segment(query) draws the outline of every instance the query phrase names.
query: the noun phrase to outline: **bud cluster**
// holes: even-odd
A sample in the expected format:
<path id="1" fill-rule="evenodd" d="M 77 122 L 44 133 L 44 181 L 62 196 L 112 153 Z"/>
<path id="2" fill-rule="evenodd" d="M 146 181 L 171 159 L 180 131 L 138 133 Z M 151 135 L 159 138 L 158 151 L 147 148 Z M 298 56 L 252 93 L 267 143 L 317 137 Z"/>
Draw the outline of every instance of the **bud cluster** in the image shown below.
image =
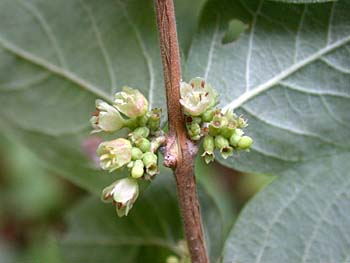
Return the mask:
<path id="1" fill-rule="evenodd" d="M 215 150 L 219 150 L 221 156 L 225 159 L 233 155 L 233 151 L 244 150 L 249 150 L 249 149 L 253 142 L 252 138 L 244 135 L 243 129 L 248 125 L 246 120 L 242 116 L 238 116 L 231 111 L 223 113 L 222 109 L 214 107 L 218 104 L 217 94 L 210 85 L 205 82 L 203 78 L 193 78 L 189 84 L 181 81 L 180 88 L 181 96 L 180 103 L 182 104 L 186 117 L 186 125 L 189 137 L 194 141 L 198 141 L 203 137 L 203 145 L 204 151 L 202 156 L 207 164 L 215 160 Z"/>
<path id="2" fill-rule="evenodd" d="M 137 180 L 142 179 L 149 180 L 159 172 L 158 165 L 158 158 L 157 154 L 158 150 L 165 142 L 164 132 L 160 130 L 161 109 L 148 110 L 148 100 L 137 90 L 125 86 L 122 91 L 115 94 L 115 99 L 113 104 L 111 105 L 101 100 L 96 100 L 96 111 L 90 120 L 93 128 L 93 133 L 100 132 L 116 132 L 123 128 L 127 128 L 131 131 L 126 138 L 117 138 L 113 140 L 102 142 L 97 149 L 101 168 L 110 172 L 127 167 L 130 173 L 129 177 L 115 181 L 114 183 L 103 190 L 102 197 L 102 201 L 112 201 L 116 206 L 117 213 L 120 217 L 128 214 L 139 194 L 139 188 Z"/>

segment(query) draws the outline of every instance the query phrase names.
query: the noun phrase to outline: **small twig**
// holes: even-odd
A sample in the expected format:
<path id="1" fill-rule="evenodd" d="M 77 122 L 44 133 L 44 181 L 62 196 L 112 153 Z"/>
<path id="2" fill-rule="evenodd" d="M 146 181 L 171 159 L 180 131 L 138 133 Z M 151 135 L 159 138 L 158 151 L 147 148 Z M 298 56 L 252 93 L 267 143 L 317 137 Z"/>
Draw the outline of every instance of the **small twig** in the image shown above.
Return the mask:
<path id="1" fill-rule="evenodd" d="M 173 0 L 155 0 L 156 11 L 160 41 L 161 54 L 162 58 L 165 83 L 167 102 L 169 131 L 166 145 L 164 163 L 167 167 L 171 167 L 174 171 L 176 180 L 180 211 L 182 216 L 187 243 L 190 251 L 192 263 L 208 263 L 209 261 L 206 250 L 198 200 L 196 190 L 196 184 L 194 174 L 194 161 L 198 148 L 192 141 L 187 138 L 187 132 L 185 126 L 185 119 L 179 102 L 180 98 L 180 91 L 179 89 L 181 77 L 181 71 L 178 40 L 177 35 Z"/>

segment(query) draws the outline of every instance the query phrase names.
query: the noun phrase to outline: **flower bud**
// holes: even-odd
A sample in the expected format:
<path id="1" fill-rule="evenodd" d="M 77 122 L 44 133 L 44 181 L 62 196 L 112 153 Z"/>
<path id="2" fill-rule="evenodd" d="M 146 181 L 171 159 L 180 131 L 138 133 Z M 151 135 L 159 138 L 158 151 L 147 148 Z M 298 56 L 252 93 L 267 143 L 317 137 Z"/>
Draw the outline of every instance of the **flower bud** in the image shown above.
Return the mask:
<path id="1" fill-rule="evenodd" d="M 213 161 L 214 161 L 215 157 L 214 152 L 215 145 L 214 144 L 214 138 L 211 136 L 205 136 L 203 142 L 204 153 L 200 156 L 204 157 L 204 159 L 207 164 Z"/>
<path id="2" fill-rule="evenodd" d="M 108 132 L 112 132 L 117 131 L 125 126 L 125 121 L 116 108 L 101 100 L 96 100 L 96 111 L 92 117 L 91 116 L 90 122 L 93 128 L 94 128 L 93 133 L 103 131 Z"/>
<path id="3" fill-rule="evenodd" d="M 146 127 L 140 127 L 136 128 L 133 132 L 131 132 L 128 136 L 132 142 L 134 142 L 141 138 L 146 138 L 148 137 L 150 132 L 148 128 Z"/>
<path id="4" fill-rule="evenodd" d="M 115 94 L 114 106 L 121 112 L 127 116 L 131 118 L 135 118 L 146 114 L 148 110 L 148 102 L 146 98 L 136 89 L 133 89 L 129 87 L 123 87 L 123 91 L 119 92 Z"/>
<path id="5" fill-rule="evenodd" d="M 116 209 L 118 217 L 126 216 L 131 209 L 138 196 L 139 192 L 139 188 L 138 184 L 136 180 L 131 178 L 126 178 L 115 181 L 112 185 L 105 188 L 102 193 L 102 200 L 106 202 L 111 201 L 116 204 Z"/>
<path id="6" fill-rule="evenodd" d="M 100 144 L 97 150 L 98 155 L 100 160 L 100 165 L 102 169 L 107 170 L 111 172 L 125 165 L 131 161 L 132 153 L 132 147 L 130 141 L 122 138 L 118 139 L 104 142 Z"/>
<path id="7" fill-rule="evenodd" d="M 146 152 L 150 151 L 151 144 L 149 140 L 145 138 L 139 138 L 139 139 L 135 141 L 135 145 L 143 152 L 145 153 Z"/>
<path id="8" fill-rule="evenodd" d="M 237 146 L 239 141 L 244 133 L 241 129 L 235 129 L 234 133 L 231 135 L 230 140 L 230 145 L 234 146 L 235 147 Z"/>
<path id="9" fill-rule="evenodd" d="M 229 143 L 227 139 L 220 135 L 216 137 L 215 138 L 215 146 L 219 149 L 221 154 L 224 159 L 226 159 L 233 154 L 233 149 L 230 145 L 229 147 Z"/>
<path id="10" fill-rule="evenodd" d="M 209 122 L 213 119 L 215 112 L 215 110 L 211 109 L 212 110 L 208 110 L 204 112 L 201 116 L 203 121 L 205 122 Z"/>
<path id="11" fill-rule="evenodd" d="M 140 160 L 136 160 L 134 163 L 134 164 L 131 170 L 131 176 L 136 179 L 142 177 L 144 173 L 144 163 Z"/>
<path id="12" fill-rule="evenodd" d="M 199 116 L 212 107 L 217 103 L 217 95 L 210 86 L 205 83 L 204 79 L 198 78 L 190 80 L 190 84 L 183 82 L 180 83 L 180 91 L 181 97 L 180 102 L 184 108 L 185 112 L 193 116 Z"/>
<path id="13" fill-rule="evenodd" d="M 242 136 L 238 143 L 238 148 L 242 150 L 245 150 L 250 148 L 250 147 L 253 143 L 253 139 L 251 137 L 247 136 L 243 136 L 243 138 Z"/>
<path id="14" fill-rule="evenodd" d="M 209 134 L 213 136 L 220 134 L 222 130 L 226 127 L 227 127 L 228 122 L 226 117 L 224 115 L 220 114 L 215 114 L 212 120 L 209 124 Z"/>
<path id="15" fill-rule="evenodd" d="M 237 127 L 240 128 L 244 128 L 248 126 L 247 120 L 245 119 L 241 116 L 237 119 Z"/>
<path id="16" fill-rule="evenodd" d="M 143 153 L 139 148 L 135 147 L 133 147 L 132 150 L 132 160 L 140 160 L 142 157 Z"/>
<path id="17" fill-rule="evenodd" d="M 158 173 L 157 158 L 158 160 L 157 155 L 151 152 L 147 152 L 143 155 L 142 160 L 146 168 L 146 173 L 152 176 Z"/>
<path id="18" fill-rule="evenodd" d="M 162 109 L 160 108 L 154 108 L 156 109 L 152 109 L 149 119 L 147 124 L 149 128 L 153 131 L 155 131 L 159 129 L 160 127 L 160 122 L 162 113 Z"/>

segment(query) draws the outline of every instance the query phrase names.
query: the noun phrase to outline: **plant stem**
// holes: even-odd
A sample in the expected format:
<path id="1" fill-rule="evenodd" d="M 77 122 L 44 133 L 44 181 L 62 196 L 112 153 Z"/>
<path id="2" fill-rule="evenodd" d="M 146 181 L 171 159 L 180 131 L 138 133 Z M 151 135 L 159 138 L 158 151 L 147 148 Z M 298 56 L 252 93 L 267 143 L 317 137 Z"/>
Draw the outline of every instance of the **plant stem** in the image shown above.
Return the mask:
<path id="1" fill-rule="evenodd" d="M 196 188 L 196 183 L 194 173 L 194 164 L 195 156 L 198 150 L 197 145 L 187 138 L 187 131 L 185 127 L 185 118 L 180 103 L 180 93 L 181 69 L 174 8 L 173 0 L 155 0 L 156 12 L 164 74 L 167 102 L 169 131 L 167 139 L 164 161 L 165 166 L 173 168 L 176 180 L 178 197 L 186 238 L 191 257 L 192 263 L 209 263 L 206 249 Z"/>

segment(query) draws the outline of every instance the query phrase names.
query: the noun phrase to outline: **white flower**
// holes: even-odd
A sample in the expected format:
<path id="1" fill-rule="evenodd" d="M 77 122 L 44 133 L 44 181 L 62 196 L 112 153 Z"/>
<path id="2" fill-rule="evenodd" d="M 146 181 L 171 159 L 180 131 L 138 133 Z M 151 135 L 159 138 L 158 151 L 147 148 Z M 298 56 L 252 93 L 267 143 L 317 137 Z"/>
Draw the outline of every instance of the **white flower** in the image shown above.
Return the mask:
<path id="1" fill-rule="evenodd" d="M 111 201 L 116 204 L 116 209 L 118 217 L 127 216 L 132 207 L 136 200 L 139 194 L 139 188 L 137 180 L 130 178 L 125 178 L 116 181 L 111 185 L 105 188 L 102 193 L 102 200 L 106 202 Z"/>
<path id="2" fill-rule="evenodd" d="M 120 114 L 117 109 L 105 102 L 101 100 L 96 100 L 96 111 L 90 120 L 91 125 L 93 126 L 94 130 L 93 132 L 98 132 L 102 131 L 109 132 L 113 132 L 118 130 L 124 127 L 125 123 L 125 121 Z"/>
<path id="3" fill-rule="evenodd" d="M 148 102 L 146 98 L 136 89 L 133 89 L 129 87 L 123 87 L 123 91 L 119 92 L 115 94 L 114 106 L 121 112 L 127 116 L 131 118 L 135 118 L 146 114 L 148 110 Z"/>
<path id="4" fill-rule="evenodd" d="M 191 80 L 189 84 L 185 82 L 180 82 L 180 91 L 181 97 L 180 102 L 184 108 L 187 113 L 193 116 L 199 116 L 205 112 L 216 104 L 217 100 L 216 101 L 217 96 L 216 92 L 214 92 L 210 85 L 205 83 L 204 79 L 200 78 L 195 78 Z"/>
<path id="5" fill-rule="evenodd" d="M 131 161 L 132 153 L 132 146 L 129 140 L 123 138 L 119 138 L 114 140 L 104 142 L 100 144 L 97 150 L 97 154 L 99 155 L 101 169 L 108 170 L 111 172 L 117 169 L 122 167 L 127 164 Z"/>

